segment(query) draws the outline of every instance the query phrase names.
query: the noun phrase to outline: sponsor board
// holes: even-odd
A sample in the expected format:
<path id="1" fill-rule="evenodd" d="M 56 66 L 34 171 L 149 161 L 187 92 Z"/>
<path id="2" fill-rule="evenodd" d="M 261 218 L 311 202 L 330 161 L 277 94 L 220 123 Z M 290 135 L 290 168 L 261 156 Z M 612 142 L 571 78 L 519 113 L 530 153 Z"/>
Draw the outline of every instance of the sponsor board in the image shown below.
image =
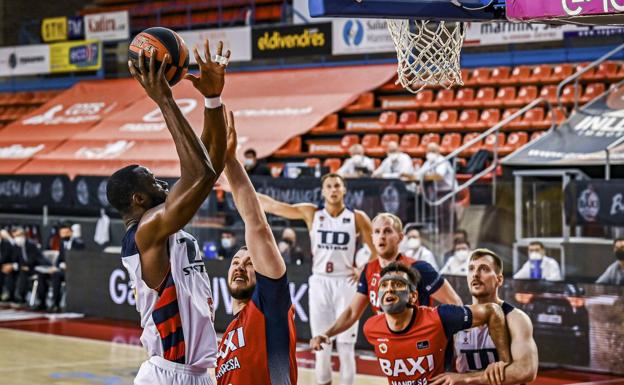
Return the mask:
<path id="1" fill-rule="evenodd" d="M 125 40 L 129 39 L 129 16 L 128 11 L 120 11 L 118 12 L 110 12 L 85 15 L 84 18 L 84 22 L 85 36 L 87 40 L 95 40 L 108 41 Z"/>
<path id="2" fill-rule="evenodd" d="M 48 45 L 30 45 L 26 46 L 17 46 L 0 48 L 0 76 L 34 75 L 39 74 L 45 74 L 50 72 L 50 49 Z"/>
<path id="3" fill-rule="evenodd" d="M 224 53 L 229 49 L 231 52 L 230 61 L 249 61 L 252 59 L 251 38 L 251 27 L 236 27 L 234 28 L 212 29 L 203 30 L 185 31 L 178 32 L 188 46 L 190 53 L 190 64 L 196 64 L 195 58 L 192 52 L 193 48 L 197 46 L 200 53 L 204 52 L 203 43 L 207 38 L 210 42 L 210 47 L 211 53 L 215 54 L 218 41 L 223 41 L 224 45 Z"/>
<path id="4" fill-rule="evenodd" d="M 68 25 L 66 17 L 56 17 L 54 18 L 44 18 L 41 23 L 41 37 L 44 42 L 65 41 L 68 37 Z"/>
<path id="5" fill-rule="evenodd" d="M 72 17 L 68 18 L 68 40 L 82 40 L 85 38 L 84 23 L 84 19 L 80 15 L 76 17 Z"/>
<path id="6" fill-rule="evenodd" d="M 332 50 L 332 32 L 330 23 L 321 23 L 319 24 L 313 24 L 279 27 L 272 27 L 254 28 L 252 31 L 252 55 L 254 59 L 267 59 L 283 57 L 314 55 L 330 55 Z"/>
<path id="7" fill-rule="evenodd" d="M 392 38 L 388 30 L 386 20 L 382 19 L 337 19 L 332 22 L 332 39 L 333 43 L 332 52 L 334 55 L 338 55 L 368 53 L 395 52 L 395 48 Z"/>
<path id="8" fill-rule="evenodd" d="M 558 25 L 523 23 L 513 23 L 502 21 L 499 22 L 479 23 L 468 23 L 464 46 L 473 46 L 492 45 L 537 42 L 554 41 L 563 40 L 565 32 L 581 28 L 576 26 L 568 25 Z"/>
<path id="9" fill-rule="evenodd" d="M 93 40 L 59 43 L 50 45 L 50 70 L 52 73 L 81 71 L 95 71 L 101 68 L 102 55 L 101 42 Z"/>

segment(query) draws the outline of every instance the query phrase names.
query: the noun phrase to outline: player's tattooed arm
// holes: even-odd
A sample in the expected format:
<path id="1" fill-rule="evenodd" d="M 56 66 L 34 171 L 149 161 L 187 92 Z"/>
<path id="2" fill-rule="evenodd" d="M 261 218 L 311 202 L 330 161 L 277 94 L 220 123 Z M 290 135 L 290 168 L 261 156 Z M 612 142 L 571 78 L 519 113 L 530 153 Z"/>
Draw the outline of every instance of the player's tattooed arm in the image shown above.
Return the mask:
<path id="1" fill-rule="evenodd" d="M 316 206 L 310 203 L 306 203 L 290 204 L 278 201 L 264 194 L 258 193 L 258 197 L 264 211 L 271 214 L 293 220 L 303 220 L 308 228 L 311 229 L 315 211 L 316 211 Z"/>
<path id="2" fill-rule="evenodd" d="M 468 305 L 472 313 L 472 327 L 479 326 L 487 324 L 491 338 L 497 349 L 500 360 L 508 363 L 511 362 L 510 343 L 510 339 L 503 310 L 500 306 L 494 303 L 488 303 L 486 304 L 480 304 Z"/>
<path id="3" fill-rule="evenodd" d="M 230 111 L 228 115 L 228 131 L 225 174 L 230 187 L 235 204 L 245 224 L 245 242 L 249 250 L 252 262 L 256 271 L 264 276 L 275 279 L 280 278 L 285 275 L 286 269 L 284 261 L 280 253 L 265 214 L 261 206 L 253 186 L 246 171 L 236 157 L 237 140 L 233 115 Z"/>

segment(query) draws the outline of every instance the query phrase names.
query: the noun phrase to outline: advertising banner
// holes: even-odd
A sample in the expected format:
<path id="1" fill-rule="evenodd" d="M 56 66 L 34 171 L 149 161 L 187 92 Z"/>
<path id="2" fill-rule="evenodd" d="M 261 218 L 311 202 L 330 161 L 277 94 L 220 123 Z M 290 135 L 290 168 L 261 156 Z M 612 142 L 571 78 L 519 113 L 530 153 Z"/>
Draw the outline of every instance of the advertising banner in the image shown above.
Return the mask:
<path id="1" fill-rule="evenodd" d="M 526 312 L 533 322 L 533 335 L 539 348 L 540 363 L 553 363 L 601 370 L 619 374 L 624 373 L 624 365 L 621 358 L 624 353 L 624 348 L 620 342 L 624 337 L 624 298 L 619 287 L 601 285 L 506 279 L 498 294 L 501 298 Z M 94 252 L 69 250 L 68 254 L 66 280 L 68 311 L 83 313 L 90 316 L 139 322 L 139 315 L 135 307 L 135 300 L 127 271 L 122 267 L 120 255 Z M 291 300 L 295 310 L 295 319 L 298 341 L 306 341 L 310 338 L 309 311 L 308 305 L 310 264 L 288 265 L 287 270 Z M 231 261 L 205 261 L 206 271 L 210 277 L 215 311 L 215 329 L 222 333 L 232 319 L 232 299 L 227 288 L 227 272 Z M 448 281 L 466 304 L 471 302 L 465 277 L 447 276 Z M 360 321 L 360 331 L 357 344 L 359 348 L 372 349 L 365 340 L 361 328 L 365 321 L 372 313 L 368 310 Z"/>
<path id="2" fill-rule="evenodd" d="M 102 61 L 101 42 L 93 40 L 83 41 L 61 43 L 57 43 L 50 45 L 50 72 L 54 73 L 84 71 L 96 71 L 100 69 Z"/>
<path id="3" fill-rule="evenodd" d="M 24 75 L 29 75 L 46 74 L 50 72 L 50 50 L 49 45 L 34 45 L 6 47 L 0 48 L 0 77 Z"/>
<path id="4" fill-rule="evenodd" d="M 580 29 L 585 30 L 589 28 L 569 25 L 560 25 L 517 23 L 512 23 L 504 21 L 495 21 L 497 22 L 480 23 L 472 22 L 467 24 L 466 36 L 464 42 L 464 46 L 476 46 L 505 44 L 526 43 L 563 40 L 565 32 Z"/>
<path id="5" fill-rule="evenodd" d="M 509 165 L 598 165 L 605 164 L 606 160 L 605 149 L 612 143 L 624 135 L 624 104 L 623 99 L 624 87 L 611 92 L 572 114 L 568 120 L 555 129 L 551 131 L 504 159 L 502 164 Z M 624 144 L 613 149 L 610 156 L 612 163 L 617 164 L 624 164 Z"/>
<path id="6" fill-rule="evenodd" d="M 69 40 L 83 40 L 85 37 L 84 24 L 84 20 L 82 16 L 78 16 L 76 17 L 72 17 L 68 18 L 68 36 Z"/>
<path id="7" fill-rule="evenodd" d="M 332 31 L 330 23 L 277 27 L 266 27 L 254 28 L 252 31 L 252 40 L 253 44 L 252 53 L 254 59 L 267 59 L 283 57 L 303 56 L 312 55 L 330 55 L 332 51 Z"/>
<path id="8" fill-rule="evenodd" d="M 130 31 L 129 22 L 129 16 L 128 11 L 121 11 L 117 12 L 110 12 L 85 15 L 84 18 L 84 26 L 86 39 L 89 40 L 114 41 L 119 40 L 128 40 Z"/>
<path id="9" fill-rule="evenodd" d="M 211 45 L 210 49 L 213 54 L 216 52 L 216 47 L 219 41 L 223 41 L 224 45 L 224 53 L 229 49 L 231 52 L 230 61 L 252 61 L 251 36 L 251 27 L 236 27 L 234 28 L 210 29 L 203 30 L 183 31 L 178 32 L 188 46 L 190 53 L 190 64 L 196 64 L 196 60 L 192 52 L 193 47 L 197 46 L 200 53 L 204 52 L 203 45 L 205 38 L 209 40 Z"/>
<path id="10" fill-rule="evenodd" d="M 71 191 L 71 182 L 66 175 L 0 175 L 0 207 L 5 208 L 25 208 L 42 207 L 46 205 L 50 207 L 67 207 L 72 204 Z"/>
<path id="11" fill-rule="evenodd" d="M 68 25 L 66 17 L 56 17 L 54 18 L 44 18 L 41 23 L 41 34 L 43 42 L 65 41 L 68 37 Z"/>
<path id="12" fill-rule="evenodd" d="M 387 23 L 385 19 L 337 19 L 332 22 L 332 39 L 333 43 L 332 50 L 333 55 L 358 54 L 388 52 L 395 52 L 394 43 L 387 27 Z"/>
<path id="13" fill-rule="evenodd" d="M 624 4 L 619 0 L 580 0 L 543 1 L 525 0 L 508 0 L 506 12 L 508 18 L 512 20 L 544 19 L 551 18 L 561 18 L 576 17 L 594 15 L 624 14 Z"/>
<path id="14" fill-rule="evenodd" d="M 572 222 L 578 225 L 594 223 L 604 226 L 624 226 L 624 180 L 596 180 L 594 181 L 573 181 L 566 186 L 565 193 L 565 201 L 566 219 L 568 224 Z"/>

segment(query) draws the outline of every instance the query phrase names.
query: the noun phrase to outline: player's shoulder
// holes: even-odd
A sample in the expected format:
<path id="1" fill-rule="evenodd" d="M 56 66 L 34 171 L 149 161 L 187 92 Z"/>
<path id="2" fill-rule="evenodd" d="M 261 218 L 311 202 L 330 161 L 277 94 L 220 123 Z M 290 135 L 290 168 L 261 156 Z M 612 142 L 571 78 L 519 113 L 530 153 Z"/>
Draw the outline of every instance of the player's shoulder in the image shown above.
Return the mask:
<path id="1" fill-rule="evenodd" d="M 384 314 L 377 314 L 367 319 L 364 325 L 363 330 L 367 334 L 378 332 L 383 332 L 387 327 L 385 316 Z"/>
<path id="2" fill-rule="evenodd" d="M 504 302 L 502 306 L 503 310 L 505 313 L 506 320 L 509 325 L 515 325 L 512 327 L 532 327 L 532 323 L 531 319 L 528 314 L 527 314 L 522 310 L 516 307 L 514 307 L 509 304 L 508 305 L 512 307 L 509 311 L 505 311 L 504 305 L 508 303 Z"/>

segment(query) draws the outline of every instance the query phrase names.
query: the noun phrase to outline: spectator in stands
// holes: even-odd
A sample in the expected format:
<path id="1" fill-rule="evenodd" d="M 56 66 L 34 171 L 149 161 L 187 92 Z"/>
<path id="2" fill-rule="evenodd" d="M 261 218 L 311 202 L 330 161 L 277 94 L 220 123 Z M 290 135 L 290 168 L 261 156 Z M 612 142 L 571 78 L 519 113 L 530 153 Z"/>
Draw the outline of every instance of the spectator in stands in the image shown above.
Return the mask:
<path id="1" fill-rule="evenodd" d="M 365 154 L 364 147 L 359 144 L 355 144 L 350 147 L 349 152 L 351 157 L 345 161 L 341 167 L 337 171 L 338 174 L 346 178 L 357 178 L 370 176 L 373 173 L 375 166 L 373 159 L 364 155 Z"/>
<path id="2" fill-rule="evenodd" d="M 624 238 L 618 238 L 614 240 L 614 256 L 616 259 L 605 271 L 597 280 L 596 283 L 600 284 L 617 285 L 624 285 Z"/>
<path id="3" fill-rule="evenodd" d="M 236 253 L 239 250 L 240 246 L 237 241 L 236 235 L 232 232 L 228 230 L 221 232 L 221 239 L 220 246 L 218 251 L 218 255 L 222 258 L 227 259 L 231 259 Z"/>
<path id="4" fill-rule="evenodd" d="M 406 179 L 412 177 L 414 173 L 412 159 L 408 154 L 399 151 L 399 144 L 395 141 L 390 141 L 387 146 L 387 156 L 376 170 L 372 174 L 373 177 L 390 178 L 404 178 Z"/>
<path id="5" fill-rule="evenodd" d="M 470 254 L 471 247 L 467 240 L 459 239 L 454 244 L 454 255 L 449 259 L 440 272 L 440 274 L 452 275 L 467 276 L 468 258 Z"/>
<path id="6" fill-rule="evenodd" d="M 296 235 L 295 231 L 291 228 L 285 228 L 282 233 L 281 238 L 278 243 L 278 247 L 283 258 L 286 264 L 294 263 L 298 265 L 302 264 L 303 258 L 303 252 L 301 248 L 297 245 L 296 240 Z"/>
<path id="7" fill-rule="evenodd" d="M 528 246 L 529 260 L 513 275 L 514 279 L 534 279 L 552 281 L 561 281 L 562 279 L 559 263 L 554 259 L 545 255 L 545 247 L 540 241 L 533 241 Z"/>
<path id="8" fill-rule="evenodd" d="M 244 154 L 243 164 L 245 169 L 249 175 L 256 175 L 271 176 L 271 172 L 265 161 L 257 159 L 257 154 L 255 150 L 250 148 L 245 151 Z"/>
<path id="9" fill-rule="evenodd" d="M 457 228 L 453 233 L 453 245 L 460 241 L 464 241 L 468 242 L 468 235 L 466 230 L 465 229 Z M 445 265 L 448 261 L 454 254 L 455 253 L 454 248 L 452 248 L 444 254 L 444 263 Z"/>
<path id="10" fill-rule="evenodd" d="M 420 231 L 416 227 L 411 227 L 406 231 L 405 236 L 404 248 L 402 252 L 406 256 L 412 258 L 416 260 L 421 260 L 429 263 L 436 271 L 440 271 L 435 257 L 431 251 L 426 247 L 422 243 Z"/>
<path id="11" fill-rule="evenodd" d="M 15 284 L 17 277 L 17 268 L 15 263 L 15 259 L 13 241 L 9 233 L 5 228 L 0 231 L 0 300 L 2 301 L 15 302 Z"/>
<path id="12" fill-rule="evenodd" d="M 25 230 L 21 227 L 15 227 L 12 231 L 12 237 L 14 242 L 13 251 L 17 265 L 18 276 L 17 279 L 17 284 L 16 301 L 24 305 L 26 301 L 26 295 L 30 279 L 36 275 L 36 266 L 49 266 L 50 262 L 45 258 L 36 243 L 26 238 Z M 39 298 L 44 300 L 43 303 L 45 307 L 45 298 Z"/>
<path id="13" fill-rule="evenodd" d="M 81 224 L 73 224 L 65 223 L 59 230 L 61 240 L 63 245 L 63 249 L 68 250 L 74 249 L 77 250 L 81 250 L 85 248 L 84 242 L 81 236 Z"/>

